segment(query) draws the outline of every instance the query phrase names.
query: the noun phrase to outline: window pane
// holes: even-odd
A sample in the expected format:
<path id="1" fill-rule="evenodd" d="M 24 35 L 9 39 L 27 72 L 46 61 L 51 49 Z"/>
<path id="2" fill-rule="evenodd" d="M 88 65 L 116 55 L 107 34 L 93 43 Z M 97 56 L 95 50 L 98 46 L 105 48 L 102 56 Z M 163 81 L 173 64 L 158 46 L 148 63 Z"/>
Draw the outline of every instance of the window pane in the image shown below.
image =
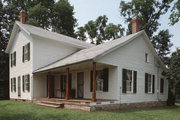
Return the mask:
<path id="1" fill-rule="evenodd" d="M 152 93 L 152 83 L 151 76 L 152 75 L 148 74 L 148 93 Z"/>
<path id="2" fill-rule="evenodd" d="M 131 92 L 132 90 L 132 71 L 131 70 L 127 70 L 127 75 L 126 86 L 126 90 L 127 92 Z"/>
<path id="3" fill-rule="evenodd" d="M 102 91 L 103 89 L 103 71 L 101 70 L 102 71 L 97 71 L 96 80 L 97 84 L 96 82 L 96 88 L 98 91 Z"/>

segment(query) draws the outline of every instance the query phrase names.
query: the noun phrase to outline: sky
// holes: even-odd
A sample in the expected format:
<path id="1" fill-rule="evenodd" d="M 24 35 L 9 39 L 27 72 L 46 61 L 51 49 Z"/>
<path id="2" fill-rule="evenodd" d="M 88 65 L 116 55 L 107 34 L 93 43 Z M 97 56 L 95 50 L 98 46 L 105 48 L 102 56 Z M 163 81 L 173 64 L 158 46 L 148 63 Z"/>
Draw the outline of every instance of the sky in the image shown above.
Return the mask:
<path id="1" fill-rule="evenodd" d="M 118 24 L 122 24 L 123 27 L 127 28 L 127 24 L 124 23 L 125 19 L 124 18 L 120 16 L 119 7 L 120 1 L 122 0 L 69 0 L 69 1 L 74 7 L 75 17 L 78 21 L 78 26 L 82 26 L 91 20 L 95 20 L 98 16 L 102 15 L 106 15 L 108 17 L 108 21 L 111 23 Z M 175 51 L 177 47 L 180 47 L 180 22 L 175 24 L 176 25 L 172 26 L 168 25 L 169 21 L 170 10 L 166 15 L 162 16 L 159 21 L 161 23 L 161 27 L 160 25 L 159 30 L 165 29 L 169 29 L 170 33 L 174 36 L 171 39 L 172 44 L 173 42 L 173 47 L 171 48 L 171 52 Z M 123 0 L 126 1 L 131 1 L 129 0 Z"/>

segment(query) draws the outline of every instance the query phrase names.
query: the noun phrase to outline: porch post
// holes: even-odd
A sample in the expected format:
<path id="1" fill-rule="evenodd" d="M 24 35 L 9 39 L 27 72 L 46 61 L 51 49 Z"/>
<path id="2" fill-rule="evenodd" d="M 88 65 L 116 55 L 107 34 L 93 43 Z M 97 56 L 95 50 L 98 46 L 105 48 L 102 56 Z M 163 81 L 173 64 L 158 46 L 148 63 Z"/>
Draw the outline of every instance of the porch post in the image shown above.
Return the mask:
<path id="1" fill-rule="evenodd" d="M 96 62 L 93 62 L 93 82 L 92 95 L 92 101 L 96 101 Z"/>
<path id="2" fill-rule="evenodd" d="M 66 82 L 66 97 L 65 97 L 67 101 L 69 98 L 69 68 L 67 68 L 67 75 L 66 79 L 67 77 Z"/>

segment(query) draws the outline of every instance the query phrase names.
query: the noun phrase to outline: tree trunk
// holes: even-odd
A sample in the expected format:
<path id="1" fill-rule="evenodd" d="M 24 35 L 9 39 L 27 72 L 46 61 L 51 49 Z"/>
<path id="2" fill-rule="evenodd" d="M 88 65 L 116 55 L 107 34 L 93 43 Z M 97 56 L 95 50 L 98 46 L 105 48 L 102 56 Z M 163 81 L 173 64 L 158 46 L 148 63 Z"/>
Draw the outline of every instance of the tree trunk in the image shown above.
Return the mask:
<path id="1" fill-rule="evenodd" d="M 176 83 L 173 83 L 172 87 L 169 87 L 169 90 L 167 104 L 168 106 L 172 106 L 175 105 L 176 93 Z"/>

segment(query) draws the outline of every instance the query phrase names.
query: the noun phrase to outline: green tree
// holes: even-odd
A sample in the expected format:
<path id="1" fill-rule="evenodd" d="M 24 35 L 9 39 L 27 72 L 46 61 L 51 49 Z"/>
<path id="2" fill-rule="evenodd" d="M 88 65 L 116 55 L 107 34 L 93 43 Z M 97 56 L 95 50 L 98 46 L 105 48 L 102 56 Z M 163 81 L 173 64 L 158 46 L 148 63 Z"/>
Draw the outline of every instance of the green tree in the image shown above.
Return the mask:
<path id="1" fill-rule="evenodd" d="M 106 26 L 105 31 L 106 39 L 111 40 L 119 38 L 121 36 L 123 36 L 124 29 L 120 24 L 116 25 L 112 24 L 114 23 L 110 23 Z"/>
<path id="2" fill-rule="evenodd" d="M 8 17 L 5 17 L 4 13 L 6 12 L 3 5 L 1 1 L 0 2 L 0 80 L 2 84 L 2 81 L 8 81 L 9 71 L 9 67 L 8 69 L 9 63 L 8 55 L 5 52 L 6 47 L 8 40 L 8 36 L 7 32 L 5 28 L 6 26 L 5 21 L 6 23 L 6 18 Z M 2 87 L 1 84 L 0 87 Z"/>
<path id="3" fill-rule="evenodd" d="M 165 74 L 167 78 L 169 81 L 169 88 L 168 103 L 170 105 L 174 105 L 175 103 L 175 99 L 177 86 L 180 82 L 180 49 L 177 49 L 176 51 L 172 53 L 170 60 L 170 63 L 167 70 Z"/>
<path id="4" fill-rule="evenodd" d="M 50 12 L 44 5 L 43 7 L 40 3 L 38 4 L 33 7 L 27 10 L 29 11 L 28 14 L 28 21 L 27 19 L 26 23 L 40 27 L 47 29 L 50 28 L 50 19 L 49 14 L 50 16 Z"/>
<path id="5" fill-rule="evenodd" d="M 76 29 L 78 29 L 76 33 L 77 37 L 77 39 L 84 41 L 88 40 L 86 38 L 86 34 L 85 36 L 86 29 L 83 27 L 79 27 Z"/>
<path id="6" fill-rule="evenodd" d="M 77 23 L 77 21 L 75 17 L 74 16 L 74 7 L 70 5 L 69 1 L 67 0 L 61 0 L 56 3 L 55 4 L 53 10 L 52 27 L 52 31 L 53 31 L 63 34 L 73 37 L 75 37 L 74 31 L 74 27 L 76 27 Z"/>
<path id="7" fill-rule="evenodd" d="M 173 25 L 179 21 L 180 17 L 180 0 L 177 0 L 177 2 L 175 2 L 173 7 L 171 11 L 172 12 L 169 18 L 170 18 L 170 22 L 172 26 Z"/>
<path id="8" fill-rule="evenodd" d="M 169 30 L 162 30 L 157 34 L 159 35 L 155 35 L 152 39 L 152 43 L 155 45 L 155 50 L 156 48 L 157 52 L 159 55 L 160 56 L 164 58 L 166 58 L 169 53 L 170 55 L 170 47 L 173 45 L 170 41 L 170 37 L 171 39 L 172 35 L 170 35 Z"/>
<path id="9" fill-rule="evenodd" d="M 103 15 L 105 16 L 100 16 L 94 21 L 92 20 L 90 21 L 82 27 L 79 27 L 76 33 L 78 39 L 85 41 L 89 39 L 90 39 L 91 43 L 94 44 L 100 44 L 107 40 L 111 40 L 116 39 L 122 36 L 123 36 L 124 28 L 123 29 L 121 25 L 115 25 L 112 23 L 107 24 L 108 20 L 107 16 Z"/>

